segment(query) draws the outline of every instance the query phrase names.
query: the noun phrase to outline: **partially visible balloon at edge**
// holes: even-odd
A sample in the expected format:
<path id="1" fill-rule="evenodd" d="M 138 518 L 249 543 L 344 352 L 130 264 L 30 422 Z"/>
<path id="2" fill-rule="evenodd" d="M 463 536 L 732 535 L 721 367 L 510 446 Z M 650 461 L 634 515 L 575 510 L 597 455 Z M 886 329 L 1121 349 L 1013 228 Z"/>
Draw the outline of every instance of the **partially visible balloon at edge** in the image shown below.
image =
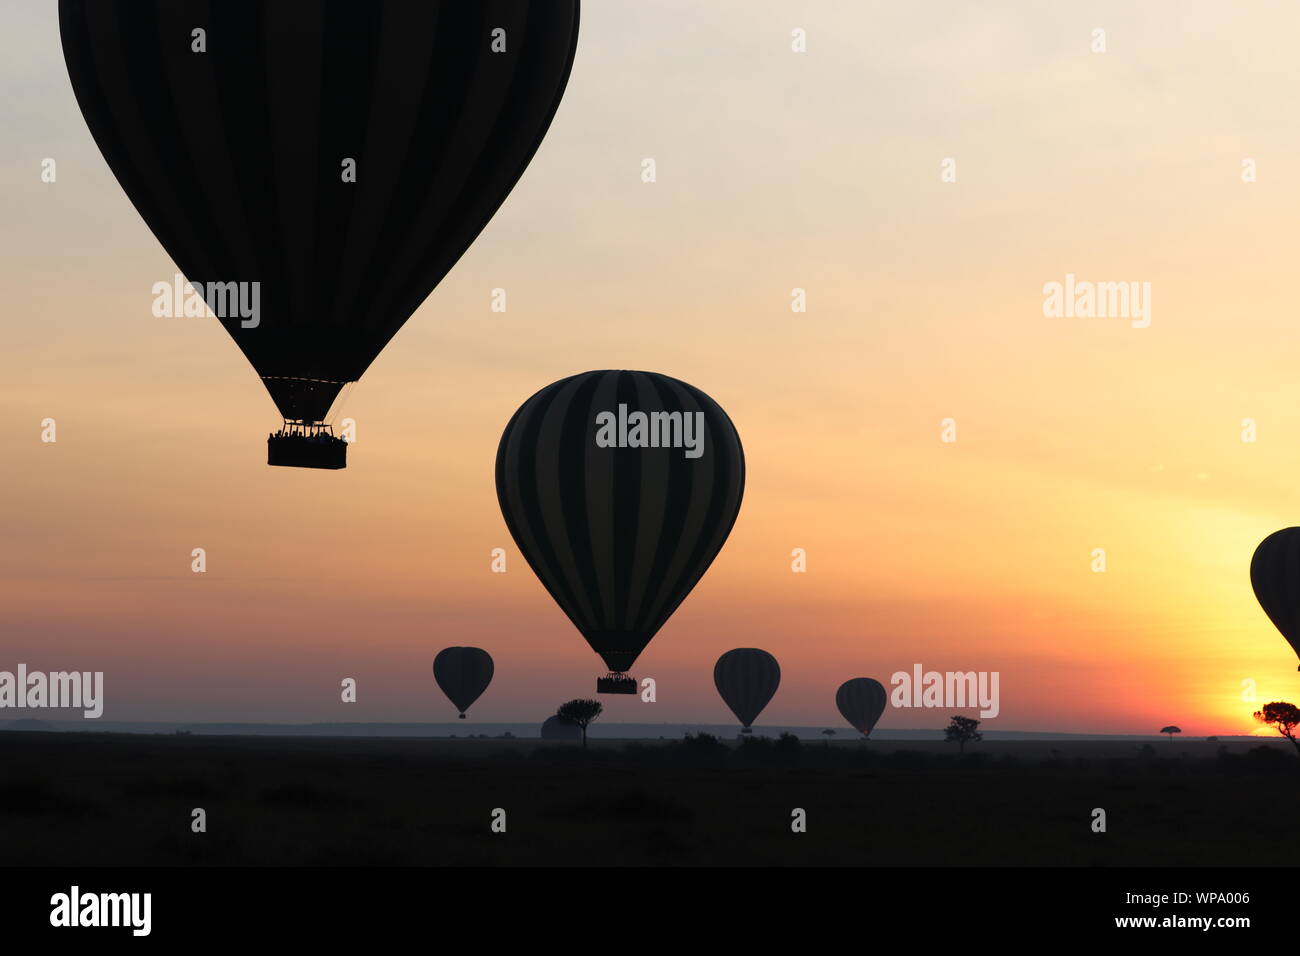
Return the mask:
<path id="1" fill-rule="evenodd" d="M 1250 579 L 1257 600 L 1269 618 L 1300 658 L 1300 527 L 1291 527 L 1272 533 L 1258 545 L 1252 558 L 1250 569 Z"/>

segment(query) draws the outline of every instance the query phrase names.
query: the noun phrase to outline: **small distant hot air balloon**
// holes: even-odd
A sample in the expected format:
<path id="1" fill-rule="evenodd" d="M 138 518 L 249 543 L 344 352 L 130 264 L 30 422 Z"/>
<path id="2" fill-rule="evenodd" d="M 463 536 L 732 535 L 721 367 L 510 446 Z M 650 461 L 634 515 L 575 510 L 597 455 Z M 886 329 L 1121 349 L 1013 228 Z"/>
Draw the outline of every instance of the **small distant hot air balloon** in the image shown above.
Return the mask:
<path id="1" fill-rule="evenodd" d="M 721 549 L 737 517 L 744 489 L 745 463 L 739 436 L 724 410 L 700 389 L 662 374 L 634 371 L 592 371 L 563 379 L 537 392 L 516 411 L 502 434 L 496 462 L 496 485 L 502 514 L 516 545 L 549 593 L 605 663 L 610 674 L 597 680 L 598 693 L 637 693 L 637 682 L 625 672 L 699 581 Z"/>
<path id="2" fill-rule="evenodd" d="M 882 683 L 870 678 L 856 678 L 845 682 L 838 689 L 836 695 L 836 705 L 844 719 L 864 736 L 868 736 L 883 713 L 887 702 L 887 693 Z"/>
<path id="3" fill-rule="evenodd" d="M 326 424 L 329 410 L 345 384 L 356 381 L 479 235 L 529 165 L 556 112 L 573 64 L 579 20 L 579 0 L 336 0 L 313 2 L 246 0 L 59 0 L 60 34 L 70 81 L 88 128 L 120 186 L 190 284 L 197 299 L 212 310 L 256 371 L 285 422 L 268 441 L 268 464 L 343 469 L 347 443 Z"/>
<path id="4" fill-rule="evenodd" d="M 552 715 L 541 726 L 541 736 L 542 740 L 563 741 L 580 741 L 582 737 L 582 730 L 578 725 L 570 721 L 563 720 L 557 715 Z"/>
<path id="5" fill-rule="evenodd" d="M 458 646 L 442 649 L 433 661 L 433 671 L 437 684 L 458 710 L 460 719 L 465 719 L 466 712 L 488 687 L 494 672 L 493 660 L 487 652 L 479 648 Z"/>
<path id="6" fill-rule="evenodd" d="M 1263 540 L 1255 550 L 1250 567 L 1250 576 L 1253 589 L 1262 608 L 1296 653 L 1300 657 L 1300 527 L 1292 527 L 1275 532 Z"/>
<path id="7" fill-rule="evenodd" d="M 780 667 L 774 656 L 763 650 L 755 648 L 738 648 L 724 653 L 715 664 L 714 675 L 715 686 L 723 700 L 743 725 L 742 734 L 750 734 L 752 724 L 775 694 L 780 682 Z"/>

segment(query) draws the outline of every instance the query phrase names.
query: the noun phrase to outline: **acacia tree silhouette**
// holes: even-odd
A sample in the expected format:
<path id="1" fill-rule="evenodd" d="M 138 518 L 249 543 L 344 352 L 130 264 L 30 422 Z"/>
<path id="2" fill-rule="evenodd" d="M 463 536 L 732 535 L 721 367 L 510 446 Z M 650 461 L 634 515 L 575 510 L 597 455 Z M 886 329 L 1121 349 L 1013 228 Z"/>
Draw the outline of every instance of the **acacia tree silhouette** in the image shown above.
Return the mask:
<path id="1" fill-rule="evenodd" d="M 567 721 L 578 725 L 582 732 L 582 738 L 584 751 L 587 745 L 587 731 L 589 724 L 598 718 L 603 711 L 603 706 L 599 701 L 591 699 L 573 699 L 563 704 L 557 709 L 556 716 L 563 721 Z"/>
<path id="2" fill-rule="evenodd" d="M 1174 734 L 1183 732 L 1178 726 L 1170 725 L 1161 729 L 1161 733 L 1168 735 L 1171 742 Z"/>
<path id="3" fill-rule="evenodd" d="M 967 741 L 982 741 L 982 734 L 976 729 L 981 721 L 959 715 L 951 717 L 951 722 L 945 730 L 945 742 L 957 741 L 959 745 L 959 750 L 964 753 L 964 747 Z"/>
<path id="4" fill-rule="evenodd" d="M 1295 727 L 1300 724 L 1300 708 L 1293 704 L 1286 702 L 1272 702 L 1265 705 L 1263 709 L 1253 714 L 1256 720 L 1274 727 L 1284 737 L 1289 740 L 1300 755 L 1300 742 L 1295 735 Z"/>

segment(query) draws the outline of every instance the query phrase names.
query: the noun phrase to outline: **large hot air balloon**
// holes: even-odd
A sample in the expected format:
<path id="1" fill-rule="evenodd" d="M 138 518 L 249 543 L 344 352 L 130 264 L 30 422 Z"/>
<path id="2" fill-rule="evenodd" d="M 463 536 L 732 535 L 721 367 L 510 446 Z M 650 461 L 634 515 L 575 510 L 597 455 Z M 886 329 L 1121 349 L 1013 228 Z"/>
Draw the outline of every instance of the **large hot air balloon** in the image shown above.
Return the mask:
<path id="1" fill-rule="evenodd" d="M 447 647 L 439 652 L 433 663 L 433 671 L 437 684 L 458 710 L 460 719 L 465 719 L 467 710 L 481 695 L 489 685 L 494 673 L 494 664 L 490 655 L 479 647 Z"/>
<path id="2" fill-rule="evenodd" d="M 563 720 L 557 715 L 551 715 L 541 726 L 540 735 L 543 740 L 558 741 L 580 741 L 583 735 L 581 727 L 570 721 Z"/>
<path id="3" fill-rule="evenodd" d="M 1258 601 L 1270 619 L 1298 655 L 1300 655 L 1300 527 L 1291 527 L 1272 533 L 1257 546 L 1252 559 L 1250 571 L 1251 583 Z"/>
<path id="4" fill-rule="evenodd" d="M 750 734 L 752 724 L 775 694 L 780 682 L 780 667 L 775 657 L 766 651 L 755 648 L 737 648 L 724 653 L 715 664 L 714 673 L 715 686 L 723 700 L 743 725 L 742 734 Z"/>
<path id="5" fill-rule="evenodd" d="M 865 736 L 869 736 L 872 730 L 884 711 L 887 701 L 887 693 L 882 683 L 870 678 L 856 678 L 845 682 L 838 688 L 835 699 L 838 710 L 847 722 Z"/>
<path id="6" fill-rule="evenodd" d="M 740 438 L 724 410 L 700 389 L 665 375 L 634 371 L 592 371 L 563 379 L 537 392 L 516 411 L 501 437 L 496 464 L 497 495 L 510 534 L 545 587 L 605 663 L 610 673 L 597 681 L 598 693 L 636 693 L 637 682 L 625 672 L 697 583 L 721 549 L 738 515 L 746 472 Z"/>
<path id="7" fill-rule="evenodd" d="M 255 369 L 286 422 L 268 441 L 269 464 L 342 469 L 347 445 L 324 421 L 342 386 L 357 379 L 473 242 L 517 182 L 549 127 L 570 74 L 580 15 L 576 0 L 59 0 L 60 27 L 67 69 L 83 116 L 106 161 L 140 215 Z"/>

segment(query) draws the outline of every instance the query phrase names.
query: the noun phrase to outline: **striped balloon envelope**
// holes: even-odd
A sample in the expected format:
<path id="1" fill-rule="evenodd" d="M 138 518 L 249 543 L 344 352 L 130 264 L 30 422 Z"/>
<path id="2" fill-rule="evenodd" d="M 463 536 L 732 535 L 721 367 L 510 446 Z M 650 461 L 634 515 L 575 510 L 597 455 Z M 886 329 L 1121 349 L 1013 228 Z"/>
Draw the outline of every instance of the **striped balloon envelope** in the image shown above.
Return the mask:
<path id="1" fill-rule="evenodd" d="M 553 383 L 532 396 L 515 413 L 502 434 L 495 466 L 499 504 L 512 538 L 544 586 L 611 672 L 598 681 L 598 692 L 636 693 L 636 682 L 625 673 L 699 581 L 723 547 L 739 512 L 745 481 L 745 463 L 739 435 L 723 409 L 700 389 L 669 376 L 649 372 L 604 370 L 578 374 Z"/>
<path id="2" fill-rule="evenodd" d="M 737 648 L 724 653 L 715 664 L 714 673 L 715 685 L 721 697 L 743 726 L 742 733 L 749 734 L 753 723 L 775 694 L 780 682 L 780 668 L 776 658 L 765 650 L 754 648 Z"/>
<path id="3" fill-rule="evenodd" d="M 341 437 L 332 439 L 327 415 L 344 385 L 356 381 L 475 240 L 528 167 L 558 108 L 573 62 L 578 36 L 579 0 L 59 0 L 60 32 L 69 78 L 88 128 L 119 184 L 198 296 L 211 309 L 256 371 L 287 424 L 268 441 L 269 464 L 337 468 L 345 466 Z"/>
<path id="4" fill-rule="evenodd" d="M 433 674 L 439 687 L 459 711 L 459 718 L 464 719 L 469 708 L 486 690 L 494 675 L 494 664 L 490 655 L 480 648 L 455 646 L 446 648 L 439 652 L 433 663 Z"/>
<path id="5" fill-rule="evenodd" d="M 880 682 L 870 678 L 857 678 L 847 681 L 838 688 L 836 695 L 836 705 L 844 719 L 852 726 L 865 736 L 869 736 L 872 730 L 884 712 L 887 700 L 886 690 Z"/>

